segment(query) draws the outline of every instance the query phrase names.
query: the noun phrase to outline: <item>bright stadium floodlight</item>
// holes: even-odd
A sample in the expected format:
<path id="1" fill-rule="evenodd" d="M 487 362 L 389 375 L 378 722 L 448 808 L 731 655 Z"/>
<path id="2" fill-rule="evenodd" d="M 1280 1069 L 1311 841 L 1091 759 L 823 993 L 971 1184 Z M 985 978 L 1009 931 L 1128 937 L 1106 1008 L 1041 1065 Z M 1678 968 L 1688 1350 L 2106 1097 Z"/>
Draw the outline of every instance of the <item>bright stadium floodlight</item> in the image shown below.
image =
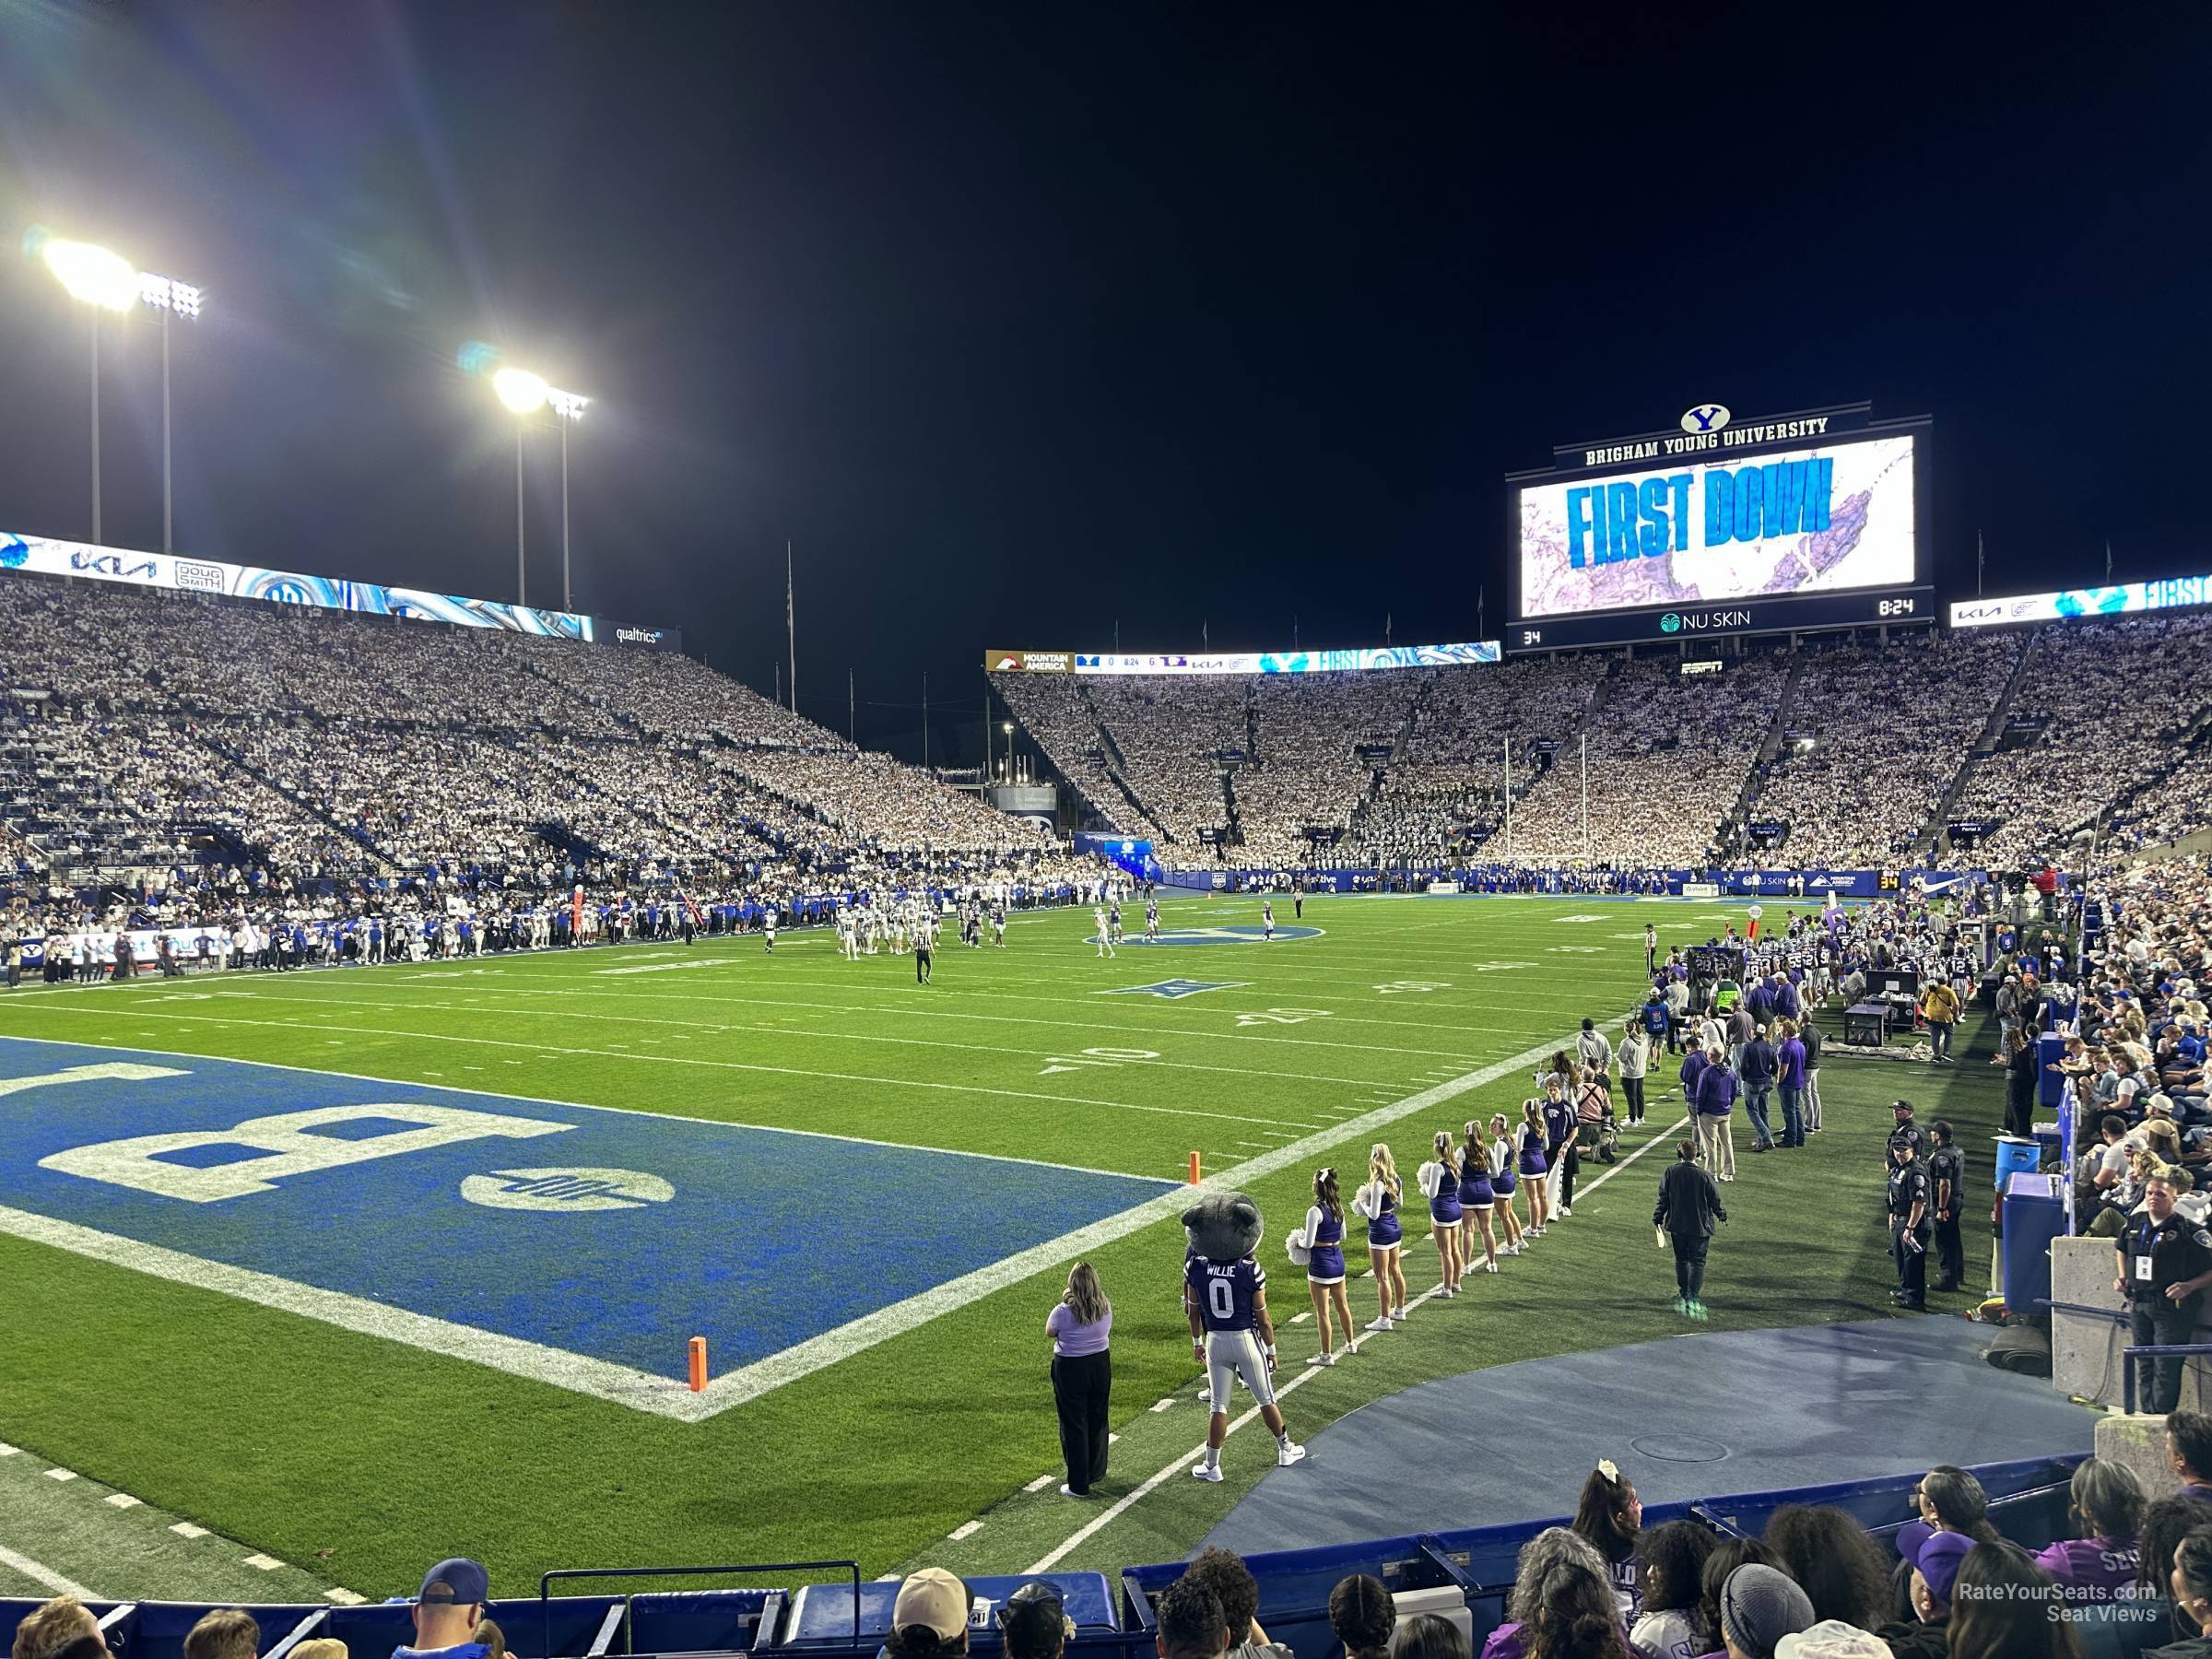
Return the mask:
<path id="1" fill-rule="evenodd" d="M 172 550 L 172 478 L 169 324 L 171 315 L 195 320 L 202 315 L 204 295 L 200 288 L 150 272 L 137 270 L 132 261 L 103 246 L 53 236 L 41 227 L 32 227 L 24 239 L 25 252 L 41 262 L 72 297 L 95 308 L 91 334 L 91 412 L 93 512 L 92 542 L 101 542 L 99 394 L 99 311 L 127 313 L 141 302 L 159 311 L 162 316 L 163 552 Z"/>
<path id="2" fill-rule="evenodd" d="M 111 250 L 94 244 L 47 237 L 40 249 L 41 256 L 52 274 L 73 297 L 82 301 L 119 312 L 127 312 L 140 300 L 139 274 L 132 263 Z"/>
<path id="3" fill-rule="evenodd" d="M 493 375 L 494 390 L 505 406 L 518 415 L 528 415 L 546 404 L 550 389 L 543 377 L 520 370 L 503 367 Z"/>
<path id="4" fill-rule="evenodd" d="M 490 376 L 494 392 L 508 409 L 518 417 L 516 440 L 517 558 L 517 605 L 526 605 L 524 473 L 524 420 L 542 407 L 550 407 L 560 424 L 563 584 L 563 610 L 573 609 L 571 578 L 567 423 L 580 421 L 590 398 L 551 386 L 541 375 L 511 365 L 494 369 Z M 459 364 L 466 374 L 480 375 L 500 360 L 500 352 L 482 342 L 471 340 L 459 352 Z"/>

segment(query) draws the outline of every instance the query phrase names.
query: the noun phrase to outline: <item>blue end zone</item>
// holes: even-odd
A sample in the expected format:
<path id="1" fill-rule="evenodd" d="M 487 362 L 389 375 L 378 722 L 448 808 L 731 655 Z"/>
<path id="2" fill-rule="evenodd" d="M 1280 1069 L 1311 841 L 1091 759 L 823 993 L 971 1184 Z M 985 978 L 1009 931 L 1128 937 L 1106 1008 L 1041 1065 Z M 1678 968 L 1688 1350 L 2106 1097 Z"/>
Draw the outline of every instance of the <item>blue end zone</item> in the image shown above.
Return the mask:
<path id="1" fill-rule="evenodd" d="M 0 1206 L 665 1376 L 681 1374 L 686 1339 L 704 1334 L 718 1375 L 1154 1197 L 1176 1183 L 1014 1161 L 159 1053 L 9 1040 L 0 1043 Z M 117 1077 L 133 1068 L 171 1068 L 176 1076 Z"/>

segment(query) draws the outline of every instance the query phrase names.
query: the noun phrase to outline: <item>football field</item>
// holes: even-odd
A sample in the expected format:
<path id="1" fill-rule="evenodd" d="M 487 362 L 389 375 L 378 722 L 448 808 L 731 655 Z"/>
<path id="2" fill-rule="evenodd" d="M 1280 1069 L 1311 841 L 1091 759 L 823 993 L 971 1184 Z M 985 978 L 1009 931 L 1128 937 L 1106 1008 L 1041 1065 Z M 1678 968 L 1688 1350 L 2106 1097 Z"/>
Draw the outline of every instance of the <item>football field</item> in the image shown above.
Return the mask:
<path id="1" fill-rule="evenodd" d="M 1202 895 L 1163 903 L 1164 943 L 1099 955 L 1088 909 L 1015 914 L 1005 949 L 941 944 L 931 985 L 889 952 L 848 962 L 827 934 L 624 947 L 399 967 L 18 991 L 0 1009 L 0 1591 L 73 1581 L 112 1595 L 224 1595 L 402 1592 L 429 1559 L 472 1553 L 514 1594 L 547 1567 L 855 1557 L 871 1575 L 924 1558 L 966 1570 L 1159 1559 L 1185 1551 L 1273 1461 L 1264 1434 L 1239 1430 L 1220 1488 L 1169 1478 L 1205 1430 L 1178 1301 L 1189 1160 L 1260 1200 L 1291 1426 L 1303 1434 L 1384 1393 L 1471 1367 L 1670 1334 L 1671 1271 L 1651 1244 L 1651 1194 L 1681 1112 L 1662 1067 L 1649 1129 L 1583 1177 L 1587 1199 L 1532 1253 L 1321 1372 L 1301 1277 L 1282 1252 L 1323 1164 L 1357 1185 L 1371 1142 L 1388 1140 L 1409 1183 L 1433 1132 L 1520 1106 L 1532 1071 L 1591 1014 L 1613 1029 L 1641 995 L 1644 922 L 1668 945 L 1718 933 L 1726 907 L 1588 900 L 1322 898 L 1262 940 L 1257 900 Z M 1962 1121 L 1995 1117 L 1994 1076 L 1839 1062 L 1823 1072 L 1831 1131 L 1787 1160 L 1746 1159 L 1709 1289 L 1715 1327 L 1862 1317 L 1888 1306 L 1878 1206 L 1886 1100 L 1901 1090 Z M 1087 1505 L 1062 1499 L 1041 1324 L 1073 1259 L 1092 1259 L 1114 1304 L 1114 1469 Z M 1406 1270 L 1417 1296 L 1437 1278 L 1425 1227 L 1407 1226 Z M 705 1339 L 705 1387 L 686 1381 L 692 1338 Z M 1353 1279 L 1355 1317 L 1373 1317 L 1372 1288 Z"/>

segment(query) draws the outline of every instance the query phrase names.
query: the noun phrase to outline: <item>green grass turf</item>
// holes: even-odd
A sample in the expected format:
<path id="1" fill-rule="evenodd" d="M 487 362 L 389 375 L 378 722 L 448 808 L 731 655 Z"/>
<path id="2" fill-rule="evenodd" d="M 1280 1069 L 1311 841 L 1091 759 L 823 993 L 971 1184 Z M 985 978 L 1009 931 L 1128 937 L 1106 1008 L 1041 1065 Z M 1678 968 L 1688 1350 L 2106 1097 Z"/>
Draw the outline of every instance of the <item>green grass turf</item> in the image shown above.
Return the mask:
<path id="1" fill-rule="evenodd" d="M 602 969 L 686 959 L 680 946 L 276 978 L 242 975 L 17 995 L 0 1002 L 0 1033 L 171 1050 L 1174 1176 L 1196 1148 L 1209 1171 L 1565 1036 L 1585 1012 L 1617 1019 L 1640 996 L 1643 922 L 1669 943 L 1712 934 L 1735 908 L 1541 900 L 1359 900 L 1310 902 L 1316 940 L 1094 954 L 1087 912 L 1017 917 L 1007 951 L 941 949 L 935 985 L 915 988 L 908 959 L 841 961 L 822 935 L 697 947 L 699 969 L 610 977 Z M 1099 1511 L 1021 1489 L 1058 1465 L 1041 1326 L 1062 1277 L 1051 1270 L 699 1425 L 684 1424 L 4 1237 L 6 1342 L 0 1344 L 0 1438 L 367 1595 L 400 1593 L 441 1555 L 477 1554 L 511 1594 L 548 1566 L 853 1557 L 872 1574 L 919 1559 L 1019 1571 Z M 1886 1314 L 1888 1270 L 1878 1215 L 1886 1101 L 1901 1089 L 1955 1118 L 1979 1174 L 2001 1109 L 1995 1071 L 1836 1061 L 1822 1073 L 1831 1130 L 1802 1152 L 1744 1159 L 1711 1277 L 1712 1330 Z M 1664 1145 L 1596 1192 L 1543 1245 L 1289 1396 L 1300 1433 L 1407 1383 L 1463 1369 L 1669 1334 L 1671 1270 L 1648 1225 Z M 1195 1444 L 1204 1430 L 1178 1300 L 1182 1238 L 1169 1220 L 1092 1253 L 1117 1312 L 1113 1500 Z M 1183 1553 L 1262 1470 L 1267 1441 L 1250 1430 L 1230 1442 L 1223 1487 L 1171 1479 L 1067 1558 L 1104 1567 Z M 1302 1288 L 1278 1243 L 1308 1201 L 1304 1166 L 1258 1181 L 1288 1371 L 1312 1346 Z M 1515 1107 L 1529 1088 L 1519 1070 L 1394 1127 L 1400 1167 L 1411 1171 L 1433 1130 Z M 184 1559 L 119 1559 L 100 1590 L 140 1596 L 230 1593 Z M 1256 901 L 1205 896 L 1163 906 L 1168 924 L 1256 922 Z M 1177 1002 L 1091 994 L 1174 976 L 1245 982 Z M 1412 1230 L 1406 1263 L 1416 1293 L 1435 1278 L 1425 1230 Z M 24 1551 L 21 1518 L 0 1484 L 0 1540 Z M 1348 1171 L 1365 1163 L 1364 1139 L 1314 1157 Z M 1354 1312 L 1372 1317 L 1371 1288 L 1354 1282 Z M 1086 1054 L 1088 1049 L 1153 1051 L 1157 1061 Z"/>

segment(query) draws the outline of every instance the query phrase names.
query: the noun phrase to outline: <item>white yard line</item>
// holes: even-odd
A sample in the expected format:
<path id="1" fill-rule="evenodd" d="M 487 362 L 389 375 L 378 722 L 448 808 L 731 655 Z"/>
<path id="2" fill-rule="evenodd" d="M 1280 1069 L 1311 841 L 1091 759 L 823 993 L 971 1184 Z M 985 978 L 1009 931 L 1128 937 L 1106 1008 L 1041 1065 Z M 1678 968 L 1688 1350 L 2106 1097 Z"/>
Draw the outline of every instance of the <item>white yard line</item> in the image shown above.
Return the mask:
<path id="1" fill-rule="evenodd" d="M 1204 1454 L 1204 1441 L 1169 1463 L 1144 1482 L 1075 1531 L 1057 1547 L 1026 1570 L 1031 1575 L 1049 1571 L 1075 1549 Z M 1688 1123 L 1687 1116 L 1579 1189 L 1578 1197 L 1596 1190 Z M 1313 1367 L 1278 1380 L 1276 1392 L 1278 1400 L 1324 1372 L 1326 1368 Z M 1231 1435 L 1259 1418 L 1260 1407 L 1255 1405 L 1230 1422 L 1226 1432 Z M 1360 1332 L 1345 1345 L 1355 1352 L 1371 1336 L 1381 1333 Z M 1441 1286 L 1411 1298 L 1411 1307 L 1431 1301 Z"/>
<path id="2" fill-rule="evenodd" d="M 365 1027 L 316 1020 L 315 1029 L 366 1035 L 527 1051 L 535 1053 L 601 1058 L 847 1082 L 886 1088 L 900 1088 L 1037 1100 L 1057 1105 L 1078 1104 L 1153 1114 L 1279 1126 L 1313 1127 L 1309 1124 L 1293 1120 L 1163 1106 L 935 1080 L 871 1076 L 676 1054 L 629 1053 L 617 1049 L 576 1047 L 426 1030 Z M 203 1020 L 218 1026 L 265 1028 L 298 1030 L 299 1021 L 236 1018 L 212 1014 L 176 1016 L 155 1014 L 158 1018 Z M 70 1008 L 69 1012 L 94 1013 L 91 1008 Z"/>
<path id="3" fill-rule="evenodd" d="M 70 1595 L 86 1602 L 99 1602 L 108 1599 L 31 1559 L 0 1545 L 0 1564 L 35 1582 L 57 1595 Z"/>
<path id="4" fill-rule="evenodd" d="M 1035 1049 L 817 1028 L 803 1032 L 810 1040 L 864 1042 L 1009 1055 L 1022 1059 L 1045 1058 Z M 1371 1079 L 1202 1064 L 1156 1058 L 1116 1062 L 1133 1066 L 1191 1071 L 1277 1080 L 1315 1083 L 1353 1088 L 1371 1087 Z M 570 1009 L 560 1011 L 563 1019 L 583 1019 L 627 1025 L 664 1026 L 683 1030 L 738 1031 L 788 1037 L 794 1034 L 790 1026 L 670 1018 L 647 1015 L 608 1014 Z M 449 1001 L 402 1003 L 344 998 L 347 1007 L 381 1009 L 406 1013 L 428 1007 L 467 1014 L 493 1011 Z M 332 1006 L 328 998 L 266 994 L 258 1001 L 308 1004 L 326 1008 Z M 524 991 L 512 994 L 533 995 L 541 994 Z M 624 1047 L 626 1043 L 609 1042 L 608 1047 Z M 1205 1033 L 1192 1032 L 1184 1035 L 1202 1038 Z"/>

